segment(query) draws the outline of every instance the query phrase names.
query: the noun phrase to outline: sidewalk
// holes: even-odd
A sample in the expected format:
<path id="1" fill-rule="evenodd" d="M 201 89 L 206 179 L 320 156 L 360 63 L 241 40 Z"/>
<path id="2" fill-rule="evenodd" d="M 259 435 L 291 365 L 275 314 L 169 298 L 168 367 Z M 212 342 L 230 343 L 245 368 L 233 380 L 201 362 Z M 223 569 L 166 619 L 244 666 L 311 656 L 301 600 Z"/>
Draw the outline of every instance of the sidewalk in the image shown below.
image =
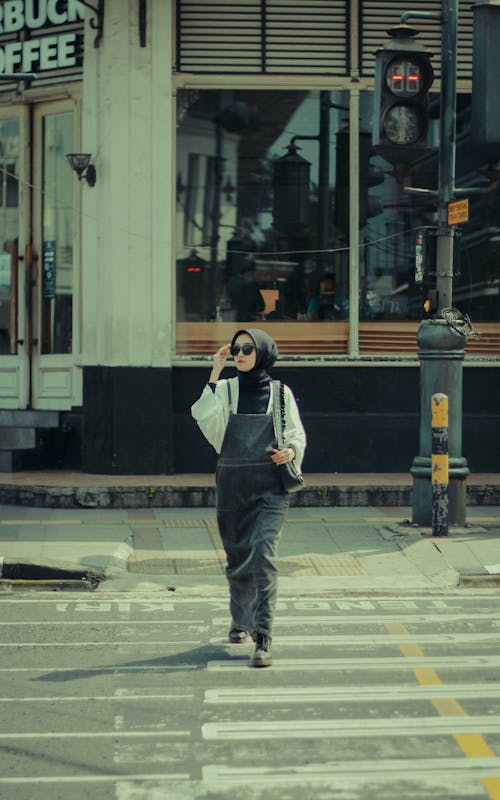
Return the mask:
<path id="1" fill-rule="evenodd" d="M 99 508 L 110 509 L 143 508 L 192 508 L 213 507 L 215 503 L 215 487 L 213 474 L 183 474 L 156 476 L 101 475 L 56 470 L 13 473 L 0 473 L 0 505 L 13 505 L 43 508 Z M 407 473 L 329 473 L 305 474 L 306 489 L 291 498 L 292 505 L 303 508 L 320 507 L 356 507 L 379 506 L 406 507 L 412 504 L 412 476 Z M 469 506 L 500 506 L 500 473 L 484 473 L 470 475 L 467 481 L 467 502 Z"/>
<path id="2" fill-rule="evenodd" d="M 412 511 L 407 507 L 366 507 L 360 508 L 291 508 L 280 545 L 280 593 L 285 594 L 317 595 L 321 593 L 439 591 L 456 587 L 500 588 L 500 507 L 469 508 L 466 529 L 451 529 L 449 537 L 431 538 L 429 529 L 415 528 L 407 523 Z M 83 574 L 102 573 L 106 578 L 99 583 L 97 592 L 176 592 L 176 596 L 197 593 L 226 596 L 227 590 L 224 574 L 224 556 L 212 508 L 58 510 L 0 506 L 0 557 L 3 561 L 3 590 L 9 590 L 8 567 L 34 565 Z"/>

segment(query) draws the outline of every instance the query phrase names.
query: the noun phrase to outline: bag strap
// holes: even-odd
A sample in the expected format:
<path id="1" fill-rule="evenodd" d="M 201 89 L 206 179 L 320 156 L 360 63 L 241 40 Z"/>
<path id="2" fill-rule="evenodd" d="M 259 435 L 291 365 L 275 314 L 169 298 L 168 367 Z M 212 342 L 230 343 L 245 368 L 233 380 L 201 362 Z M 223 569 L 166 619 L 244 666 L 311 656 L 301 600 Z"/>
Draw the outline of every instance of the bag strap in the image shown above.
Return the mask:
<path id="1" fill-rule="evenodd" d="M 284 444 L 283 434 L 285 421 L 284 418 L 284 399 L 283 384 L 279 381 L 274 380 L 273 382 L 273 411 L 274 425 L 277 439 L 278 449 L 284 449 Z M 283 396 L 283 403 L 281 399 Z"/>
<path id="2" fill-rule="evenodd" d="M 228 402 L 229 408 L 229 412 L 232 412 L 232 400 L 231 389 L 229 379 L 227 382 Z"/>

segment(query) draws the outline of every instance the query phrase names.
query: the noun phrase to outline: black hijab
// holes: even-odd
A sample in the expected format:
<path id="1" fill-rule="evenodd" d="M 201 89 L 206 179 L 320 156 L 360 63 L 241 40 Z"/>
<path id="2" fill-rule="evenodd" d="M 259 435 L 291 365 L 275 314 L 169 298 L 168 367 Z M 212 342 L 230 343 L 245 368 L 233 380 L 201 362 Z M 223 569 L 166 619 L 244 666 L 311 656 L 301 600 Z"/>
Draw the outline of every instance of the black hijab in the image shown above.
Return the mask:
<path id="1" fill-rule="evenodd" d="M 238 406 L 238 413 L 266 413 L 269 396 L 271 379 L 267 371 L 272 367 L 278 356 L 278 349 L 272 337 L 263 330 L 256 328 L 238 330 L 233 336 L 231 346 L 235 343 L 238 336 L 243 333 L 248 334 L 253 340 L 256 346 L 256 364 L 249 372 L 238 372 L 240 395 Z"/>

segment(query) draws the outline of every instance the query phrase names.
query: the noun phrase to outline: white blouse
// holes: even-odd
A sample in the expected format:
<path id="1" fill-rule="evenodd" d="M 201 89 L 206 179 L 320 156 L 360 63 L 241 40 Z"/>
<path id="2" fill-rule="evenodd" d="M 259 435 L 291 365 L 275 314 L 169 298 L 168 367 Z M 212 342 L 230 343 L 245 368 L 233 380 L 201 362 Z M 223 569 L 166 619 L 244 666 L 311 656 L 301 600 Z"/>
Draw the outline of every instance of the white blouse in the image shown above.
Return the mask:
<path id="1" fill-rule="evenodd" d="M 220 379 L 215 386 L 215 391 L 207 384 L 198 400 L 192 405 L 191 410 L 193 416 L 205 437 L 218 453 L 220 453 L 229 417 L 229 401 L 227 384 L 230 383 L 232 406 L 233 411 L 238 408 L 239 388 L 238 377 L 227 379 Z M 284 385 L 285 405 L 285 428 L 283 438 L 286 447 L 293 446 L 296 454 L 295 459 L 296 466 L 300 470 L 306 446 L 306 437 L 294 395 L 288 386 Z M 274 386 L 272 382 L 267 412 L 271 415 Z"/>

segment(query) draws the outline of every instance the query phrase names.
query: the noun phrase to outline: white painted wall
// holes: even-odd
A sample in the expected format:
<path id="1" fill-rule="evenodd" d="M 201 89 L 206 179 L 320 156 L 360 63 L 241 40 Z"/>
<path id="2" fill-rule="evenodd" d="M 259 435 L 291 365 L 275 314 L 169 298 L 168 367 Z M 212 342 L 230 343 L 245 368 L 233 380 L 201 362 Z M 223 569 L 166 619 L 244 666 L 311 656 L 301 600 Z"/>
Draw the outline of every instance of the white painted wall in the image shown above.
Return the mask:
<path id="1" fill-rule="evenodd" d="M 86 22 L 82 125 L 82 151 L 93 153 L 98 182 L 94 188 L 83 187 L 82 222 L 82 365 L 166 366 L 170 364 L 174 331 L 173 322 L 174 252 L 172 238 L 172 205 L 175 201 L 174 184 L 171 71 L 172 59 L 172 15 L 170 2 L 151 0 L 147 4 L 147 47 L 139 47 L 138 0 L 106 0 L 104 30 L 99 48 L 92 47 L 95 33 Z"/>

